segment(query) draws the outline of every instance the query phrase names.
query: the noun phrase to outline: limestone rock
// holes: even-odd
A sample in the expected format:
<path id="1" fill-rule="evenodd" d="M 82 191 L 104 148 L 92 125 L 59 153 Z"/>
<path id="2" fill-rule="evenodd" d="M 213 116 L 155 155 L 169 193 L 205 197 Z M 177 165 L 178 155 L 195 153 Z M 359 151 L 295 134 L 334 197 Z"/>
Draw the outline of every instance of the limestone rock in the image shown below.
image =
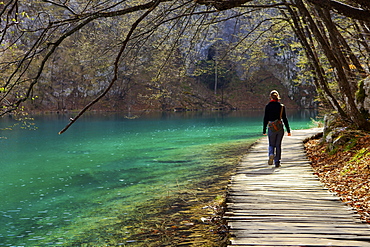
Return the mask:
<path id="1" fill-rule="evenodd" d="M 370 76 L 368 76 L 364 81 L 364 85 L 365 99 L 363 104 L 364 104 L 363 106 L 365 110 L 367 110 L 368 113 L 370 113 Z"/>

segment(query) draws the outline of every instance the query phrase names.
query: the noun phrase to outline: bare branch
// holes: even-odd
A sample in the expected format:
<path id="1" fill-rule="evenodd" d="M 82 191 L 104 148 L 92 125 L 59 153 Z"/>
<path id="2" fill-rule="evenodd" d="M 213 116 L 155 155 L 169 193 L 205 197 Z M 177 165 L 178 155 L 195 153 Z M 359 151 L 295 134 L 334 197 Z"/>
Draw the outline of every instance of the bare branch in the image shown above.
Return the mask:
<path id="1" fill-rule="evenodd" d="M 77 15 L 72 9 L 67 6 L 68 5 L 56 3 L 50 0 L 41 0 L 44 2 L 50 3 L 52 4 L 66 9 L 74 15 Z"/>
<path id="2" fill-rule="evenodd" d="M 325 9 L 329 9 L 337 11 L 339 13 L 344 16 L 354 19 L 370 22 L 370 11 L 365 9 L 361 9 L 347 4 L 342 3 L 338 1 L 330 0 L 307 0 L 311 3 Z M 366 6 L 370 5 L 369 3 L 367 3 L 368 5 Z"/>
<path id="3" fill-rule="evenodd" d="M 147 15 L 148 16 L 159 4 L 161 0 L 157 0 L 150 9 L 147 10 L 143 15 L 139 17 L 131 27 L 131 28 L 125 39 L 117 56 L 114 65 L 114 76 L 107 88 L 95 99 L 82 109 L 79 113 L 75 118 L 71 119 L 71 122 L 63 129 L 58 133 L 61 134 L 65 132 L 72 124 L 76 122 L 79 117 L 80 117 L 90 108 L 102 98 L 104 97 L 117 80 L 118 76 L 118 72 L 119 62 L 124 51 L 133 33 L 141 21 L 143 21 Z"/>

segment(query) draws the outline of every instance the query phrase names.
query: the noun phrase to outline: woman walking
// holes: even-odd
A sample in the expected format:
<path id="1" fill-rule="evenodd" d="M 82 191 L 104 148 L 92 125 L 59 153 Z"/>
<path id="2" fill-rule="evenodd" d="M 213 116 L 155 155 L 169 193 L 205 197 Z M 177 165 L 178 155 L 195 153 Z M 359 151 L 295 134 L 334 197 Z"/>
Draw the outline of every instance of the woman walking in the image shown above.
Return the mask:
<path id="1" fill-rule="evenodd" d="M 268 131 L 267 133 L 269 142 L 268 155 L 269 155 L 268 164 L 271 165 L 275 164 L 275 167 L 280 167 L 281 153 L 281 145 L 284 133 L 283 125 L 281 119 L 282 119 L 285 127 L 288 133 L 288 136 L 291 136 L 290 129 L 284 105 L 279 102 L 280 98 L 279 94 L 276 90 L 270 91 L 270 102 L 266 105 L 265 110 L 263 124 L 263 134 L 266 135 L 266 130 L 268 126 Z"/>

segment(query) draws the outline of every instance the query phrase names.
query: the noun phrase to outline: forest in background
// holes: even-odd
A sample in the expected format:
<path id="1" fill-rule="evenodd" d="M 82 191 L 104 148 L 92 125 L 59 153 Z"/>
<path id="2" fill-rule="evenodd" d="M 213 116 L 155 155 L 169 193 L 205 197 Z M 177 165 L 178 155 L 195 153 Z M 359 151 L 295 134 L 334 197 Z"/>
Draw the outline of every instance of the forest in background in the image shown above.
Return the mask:
<path id="1" fill-rule="evenodd" d="M 336 111 L 344 121 L 358 129 L 369 129 L 370 89 L 369 71 L 370 35 L 370 3 L 365 0 L 321 0 L 286 0 L 276 1 L 254 0 L 177 1 L 165 0 L 148 1 L 94 0 L 89 1 L 69 0 L 43 0 L 37 1 L 7 0 L 0 3 L 1 24 L 0 77 L 0 101 L 2 105 L 1 115 L 12 114 L 22 111 L 60 111 L 81 110 L 70 124 L 77 120 L 85 111 L 90 109 L 103 110 L 130 111 L 155 109 L 161 110 L 238 109 L 260 108 L 266 103 L 268 92 L 272 89 L 281 90 L 286 106 L 296 108 L 313 108 L 319 105 L 330 111 Z"/>

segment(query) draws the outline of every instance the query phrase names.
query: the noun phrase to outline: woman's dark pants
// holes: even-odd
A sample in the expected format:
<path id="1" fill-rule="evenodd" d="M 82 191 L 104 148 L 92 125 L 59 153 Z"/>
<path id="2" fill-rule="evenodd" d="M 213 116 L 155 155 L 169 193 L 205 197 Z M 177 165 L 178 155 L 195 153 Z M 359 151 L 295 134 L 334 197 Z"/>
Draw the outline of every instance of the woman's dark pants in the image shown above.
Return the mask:
<path id="1" fill-rule="evenodd" d="M 281 153 L 281 147 L 282 141 L 284 134 L 284 130 L 278 131 L 279 132 L 274 132 L 269 129 L 268 131 L 269 149 L 268 148 L 269 157 L 272 155 L 274 155 L 274 160 L 275 166 L 280 165 Z"/>

